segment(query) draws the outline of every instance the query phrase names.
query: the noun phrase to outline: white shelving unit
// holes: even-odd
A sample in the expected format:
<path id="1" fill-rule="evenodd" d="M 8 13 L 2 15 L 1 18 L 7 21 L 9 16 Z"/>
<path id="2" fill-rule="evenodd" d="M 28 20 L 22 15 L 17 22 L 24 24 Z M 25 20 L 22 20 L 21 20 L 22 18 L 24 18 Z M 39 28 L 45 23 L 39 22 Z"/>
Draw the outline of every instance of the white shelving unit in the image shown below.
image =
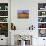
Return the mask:
<path id="1" fill-rule="evenodd" d="M 37 10 L 40 11 L 46 11 L 46 10 Z"/>
<path id="2" fill-rule="evenodd" d="M 45 31 L 46 34 L 46 3 L 39 3 L 38 6 L 38 29 L 39 33 L 41 36 L 39 37 L 46 37 L 46 35 L 44 34 L 40 34 L 40 31 Z M 41 8 L 43 9 L 40 9 Z M 42 36 L 43 35 L 45 36 Z"/>
<path id="3" fill-rule="evenodd" d="M 8 45 L 8 18 L 9 20 L 8 15 L 8 3 L 0 3 L 0 37 L 1 35 L 0 40 L 0 45 Z M 2 37 L 3 37 L 3 38 L 2 39 Z"/>
<path id="4" fill-rule="evenodd" d="M 46 29 L 46 28 L 37 28 L 40 29 Z"/>

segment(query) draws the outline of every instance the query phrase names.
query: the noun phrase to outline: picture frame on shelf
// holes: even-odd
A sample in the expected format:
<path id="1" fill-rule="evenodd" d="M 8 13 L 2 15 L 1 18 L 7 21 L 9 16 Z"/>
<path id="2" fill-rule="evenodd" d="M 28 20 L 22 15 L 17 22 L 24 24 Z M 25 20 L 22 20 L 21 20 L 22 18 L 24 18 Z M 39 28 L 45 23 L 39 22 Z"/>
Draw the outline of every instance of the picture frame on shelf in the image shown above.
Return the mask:
<path id="1" fill-rule="evenodd" d="M 46 23 L 38 23 L 38 28 L 46 28 Z"/>
<path id="2" fill-rule="evenodd" d="M 0 17 L 0 22 L 8 22 L 8 17 Z"/>
<path id="3" fill-rule="evenodd" d="M 46 3 L 38 3 L 38 10 L 46 10 Z"/>
<path id="4" fill-rule="evenodd" d="M 39 33 L 39 37 L 46 37 L 46 29 L 40 29 L 37 31 L 39 31 L 38 35 Z"/>
<path id="5" fill-rule="evenodd" d="M 38 22 L 46 22 L 46 17 L 38 17 Z"/>
<path id="6" fill-rule="evenodd" d="M 38 16 L 46 16 L 46 11 L 38 11 Z"/>
<path id="7" fill-rule="evenodd" d="M 0 35 L 5 35 L 5 37 L 8 37 L 8 23 L 0 23 Z"/>

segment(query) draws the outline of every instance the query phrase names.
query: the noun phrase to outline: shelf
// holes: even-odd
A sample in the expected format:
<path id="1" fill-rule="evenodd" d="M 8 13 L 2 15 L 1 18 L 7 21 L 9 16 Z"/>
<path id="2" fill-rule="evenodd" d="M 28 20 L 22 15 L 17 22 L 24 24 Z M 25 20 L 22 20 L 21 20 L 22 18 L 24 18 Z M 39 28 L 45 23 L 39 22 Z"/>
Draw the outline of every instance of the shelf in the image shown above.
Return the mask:
<path id="1" fill-rule="evenodd" d="M 46 17 L 46 15 L 42 16 L 37 16 L 40 17 Z"/>
<path id="2" fill-rule="evenodd" d="M 37 10 L 40 11 L 46 11 L 46 10 Z"/>
<path id="3" fill-rule="evenodd" d="M 40 23 L 46 23 L 46 22 L 37 22 Z"/>
<path id="4" fill-rule="evenodd" d="M 9 23 L 7 22 L 0 22 L 1 23 Z"/>
<path id="5" fill-rule="evenodd" d="M 1 17 L 9 17 L 7 16 L 0 16 Z"/>
<path id="6" fill-rule="evenodd" d="M 40 29 L 46 29 L 46 28 L 37 28 Z"/>
<path id="7" fill-rule="evenodd" d="M 46 39 L 46 37 L 37 37 L 39 38 Z"/>
<path id="8" fill-rule="evenodd" d="M 7 10 L 0 10 L 1 11 L 9 11 Z"/>

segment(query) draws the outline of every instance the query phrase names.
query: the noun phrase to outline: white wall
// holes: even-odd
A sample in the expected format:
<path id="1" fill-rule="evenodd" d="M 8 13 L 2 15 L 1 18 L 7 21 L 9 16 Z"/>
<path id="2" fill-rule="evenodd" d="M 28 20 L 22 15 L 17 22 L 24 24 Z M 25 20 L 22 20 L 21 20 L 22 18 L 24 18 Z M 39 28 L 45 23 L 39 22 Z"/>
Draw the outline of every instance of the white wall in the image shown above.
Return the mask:
<path id="1" fill-rule="evenodd" d="M 38 28 L 37 30 L 38 24 L 38 17 L 37 19 L 38 15 L 38 3 L 46 3 L 46 0 L 11 0 L 11 22 L 14 23 L 15 27 L 16 25 L 17 30 L 15 31 L 19 30 L 25 30 L 23 31 L 28 30 L 29 26 L 31 26 L 33 24 L 35 27 L 35 31 L 34 29 L 33 34 L 34 38 L 32 39 L 33 41 L 33 46 L 41 46 L 41 44 L 43 44 L 43 38 L 38 38 Z M 29 10 L 29 19 L 18 19 L 17 16 L 17 10 L 21 10 L 24 9 Z M 21 33 L 22 32 L 20 32 L 20 33 Z M 25 31 L 25 33 L 26 33 L 26 32 Z M 41 39 L 42 39 L 42 40 L 41 41 Z M 39 43 L 39 44 L 38 45 L 38 43 Z M 43 46 L 44 45 L 42 45 L 42 46 Z M 19 31 L 18 31 L 18 32 L 19 32 Z"/>
<path id="2" fill-rule="evenodd" d="M 38 30 L 37 30 L 37 27 L 38 27 L 38 21 L 37 21 L 38 18 L 37 17 L 38 17 L 38 12 L 37 9 L 38 9 L 38 1 L 40 3 L 41 2 L 41 3 L 46 3 L 46 0 L 11 0 L 11 22 L 14 23 L 15 26 L 16 26 L 17 30 L 16 31 L 17 31 L 17 34 L 18 32 L 21 33 L 21 32 L 19 32 L 19 30 L 24 30 L 23 33 L 26 34 L 28 33 L 25 30 L 28 30 L 29 31 L 28 29 L 30 25 L 32 25 L 33 24 L 35 26 L 35 30 L 33 30 L 33 38 L 32 41 L 33 43 L 32 44 L 33 44 L 33 46 L 44 46 L 44 43 L 46 43 L 45 41 L 46 41 L 46 40 L 45 41 L 43 41 L 43 38 L 38 38 Z M 29 19 L 19 19 L 17 18 L 17 10 L 20 10 L 20 9 L 26 9 L 26 10 L 29 10 Z M 4 2 L 3 3 L 7 3 L 8 2 L 8 0 L 0 0 L 0 3 Z M 14 44 L 14 41 L 12 41 L 12 40 L 14 40 L 14 37 L 11 36 L 12 38 L 11 42 L 13 42 L 12 44 Z M 10 9 L 9 9 L 9 17 L 10 17 Z M 10 8 L 10 5 L 9 5 L 9 8 Z M 12 32 L 14 34 L 14 32 Z M 30 34 L 29 32 L 28 34 Z M 17 30 L 18 30 L 18 31 Z M 25 32 L 25 33 L 24 32 Z M 9 39 L 8 39 L 9 40 Z"/>
<path id="3" fill-rule="evenodd" d="M 13 22 L 16 25 L 17 30 L 26 30 L 29 29 L 29 26 L 31 26 L 34 23 L 36 22 L 37 23 L 36 21 L 37 21 L 37 16 L 36 15 L 37 13 L 36 13 L 37 7 L 36 6 L 37 6 L 37 2 L 35 2 L 31 0 L 26 0 L 24 1 L 24 0 L 20 0 L 18 1 L 18 0 L 13 0 L 11 1 L 11 15 L 12 16 L 11 19 L 12 21 L 11 22 Z M 22 10 L 22 9 L 24 10 L 25 9 L 25 10 L 29 10 L 29 19 L 19 19 L 17 18 L 17 10 Z M 36 19 L 35 19 L 36 18 Z M 36 20 L 36 21 L 35 20 Z M 35 22 L 34 21 L 35 21 Z M 35 25 L 35 24 L 34 25 Z"/>

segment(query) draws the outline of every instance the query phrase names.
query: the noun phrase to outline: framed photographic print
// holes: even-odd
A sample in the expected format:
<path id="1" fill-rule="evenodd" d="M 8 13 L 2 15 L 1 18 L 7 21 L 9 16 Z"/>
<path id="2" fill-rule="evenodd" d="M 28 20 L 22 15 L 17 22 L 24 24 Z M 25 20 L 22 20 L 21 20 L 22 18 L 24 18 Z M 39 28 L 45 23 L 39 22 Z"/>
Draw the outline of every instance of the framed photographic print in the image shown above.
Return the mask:
<path id="1" fill-rule="evenodd" d="M 29 10 L 18 10 L 17 13 L 17 17 L 20 19 L 28 19 L 29 17 Z"/>

